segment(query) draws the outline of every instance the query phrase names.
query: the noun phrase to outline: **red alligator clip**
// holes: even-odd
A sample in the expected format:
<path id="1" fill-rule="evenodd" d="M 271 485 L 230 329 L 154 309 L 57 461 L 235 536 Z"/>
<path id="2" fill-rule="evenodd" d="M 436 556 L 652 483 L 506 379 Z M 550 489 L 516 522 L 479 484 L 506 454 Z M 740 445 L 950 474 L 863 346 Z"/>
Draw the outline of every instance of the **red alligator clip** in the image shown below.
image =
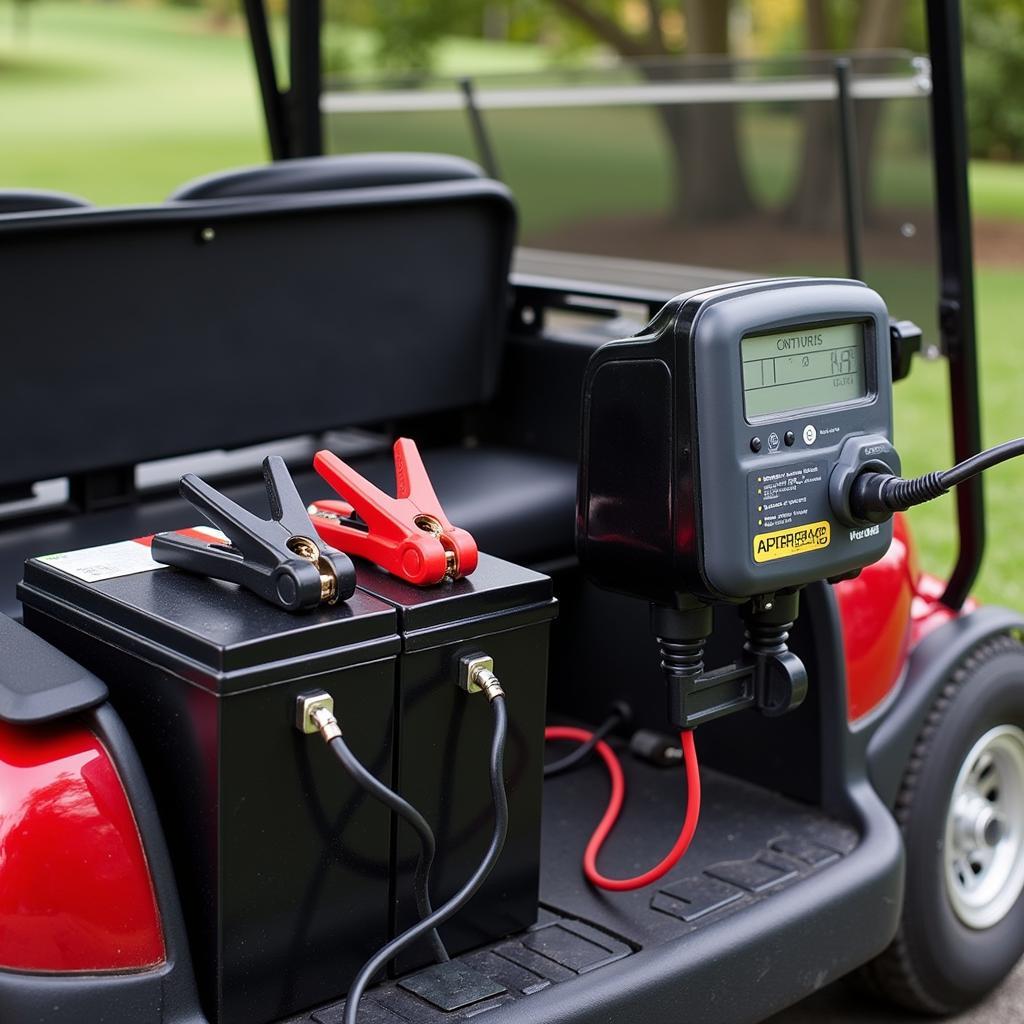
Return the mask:
<path id="1" fill-rule="evenodd" d="M 399 438 L 394 445 L 397 498 L 389 497 L 328 450 L 319 451 L 314 458 L 314 468 L 346 501 L 319 501 L 310 506 L 310 517 L 319 535 L 338 550 L 367 559 L 412 584 L 428 585 L 469 575 L 475 570 L 478 560 L 477 546 L 472 536 L 449 522 L 436 496 L 415 443 L 411 439 Z M 366 526 L 352 520 L 354 511 Z"/>

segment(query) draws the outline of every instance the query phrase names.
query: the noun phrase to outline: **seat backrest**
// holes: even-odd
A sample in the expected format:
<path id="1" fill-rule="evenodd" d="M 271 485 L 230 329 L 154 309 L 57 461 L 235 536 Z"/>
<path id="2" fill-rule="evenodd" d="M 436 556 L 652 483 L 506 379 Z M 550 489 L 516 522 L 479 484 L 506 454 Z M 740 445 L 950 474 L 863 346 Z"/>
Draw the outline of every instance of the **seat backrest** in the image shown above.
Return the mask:
<path id="1" fill-rule="evenodd" d="M 28 189 L 0 189 L 0 215 L 58 209 L 85 208 L 91 205 L 85 200 L 66 193 L 46 190 Z"/>
<path id="2" fill-rule="evenodd" d="M 199 200 L 321 191 L 483 178 L 484 174 L 479 166 L 466 159 L 444 154 L 400 152 L 396 153 L 364 153 L 291 159 L 264 165 L 230 170 L 195 179 L 181 186 L 170 196 L 170 200 Z"/>
<path id="3" fill-rule="evenodd" d="M 515 227 L 514 203 L 502 184 L 476 178 L 280 196 L 172 203 L 156 207 L 67 210 L 0 217 L 0 276 L 5 288 L 0 374 L 0 489 L 32 481 L 122 467 L 167 456 L 476 405 L 491 398 L 495 385 L 507 303 L 507 278 Z"/>

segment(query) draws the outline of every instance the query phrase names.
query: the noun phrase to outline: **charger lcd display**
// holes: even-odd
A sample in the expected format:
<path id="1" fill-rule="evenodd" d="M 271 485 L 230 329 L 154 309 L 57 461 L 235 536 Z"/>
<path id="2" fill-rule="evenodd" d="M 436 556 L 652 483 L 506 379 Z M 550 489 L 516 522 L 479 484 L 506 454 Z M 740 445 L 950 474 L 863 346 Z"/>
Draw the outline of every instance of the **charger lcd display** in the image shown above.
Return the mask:
<path id="1" fill-rule="evenodd" d="M 768 334 L 746 335 L 741 342 L 741 351 L 745 410 L 748 419 L 847 402 L 865 397 L 867 390 L 864 344 L 864 325 L 860 323 L 843 323 L 826 326 L 789 329 Z"/>

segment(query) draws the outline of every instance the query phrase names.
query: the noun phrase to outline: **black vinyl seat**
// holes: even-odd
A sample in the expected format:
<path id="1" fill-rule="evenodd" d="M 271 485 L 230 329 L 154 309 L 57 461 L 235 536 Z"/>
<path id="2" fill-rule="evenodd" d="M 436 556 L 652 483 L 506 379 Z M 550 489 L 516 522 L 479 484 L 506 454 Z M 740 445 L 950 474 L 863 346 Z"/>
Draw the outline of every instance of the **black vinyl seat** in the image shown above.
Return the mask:
<path id="1" fill-rule="evenodd" d="M 452 523 L 471 531 L 482 551 L 525 565 L 568 555 L 573 551 L 576 490 L 576 464 L 566 459 L 508 448 L 486 447 L 470 448 L 453 447 L 424 452 L 424 460 L 439 498 Z M 391 456 L 382 456 L 356 463 L 360 472 L 387 493 L 394 493 L 394 474 Z"/>
<path id="2" fill-rule="evenodd" d="M 424 451 L 424 460 L 437 494 L 451 521 L 472 533 L 481 551 L 525 565 L 566 556 L 572 551 L 576 478 L 575 465 L 567 460 L 505 448 L 472 448 L 450 447 Z M 145 537 L 159 531 L 201 525 L 202 516 L 175 494 L 141 503 L 87 514 L 47 520 L 0 531 L 0 613 L 15 617 L 21 616 L 15 592 L 26 558 Z M 394 467 L 390 454 L 352 460 L 352 466 L 387 493 L 394 494 Z M 266 492 L 262 479 L 220 486 L 231 498 L 265 516 Z M 295 469 L 295 481 L 305 502 L 336 496 L 314 471 Z"/>
<path id="3" fill-rule="evenodd" d="M 182 185 L 169 196 L 169 201 L 188 201 L 262 196 L 416 184 L 484 178 L 483 170 L 471 161 L 446 154 L 399 152 L 395 153 L 362 153 L 302 158 L 220 172 L 195 179 Z"/>
<path id="4" fill-rule="evenodd" d="M 35 481 L 68 477 L 76 497 L 103 494 L 96 510 L 22 523 L 0 521 L 0 611 L 15 612 L 14 593 L 24 558 L 127 540 L 195 523 L 196 513 L 175 496 L 126 494 L 133 466 L 191 452 L 239 449 L 270 438 L 315 435 L 330 429 L 387 423 L 396 433 L 417 434 L 414 423 L 447 418 L 439 433 L 452 438 L 463 415 L 487 408 L 496 399 L 505 353 L 509 269 L 517 216 L 510 192 L 467 160 L 431 154 L 362 154 L 291 161 L 212 176 L 179 189 L 172 202 L 150 207 L 51 209 L 0 218 L 0 276 L 13 283 L 4 314 L 8 348 L 0 399 L 0 433 L 12 440 L 0 465 L 0 494 L 24 495 Z M 482 551 L 534 566 L 572 554 L 576 461 L 498 444 L 420 447 L 439 496 L 453 522 L 473 532 Z M 352 461 L 361 472 L 393 494 L 391 454 Z M 261 509 L 265 491 L 254 466 L 251 481 L 225 487 L 242 504 Z M 331 497 L 322 481 L 307 469 L 296 480 L 307 499 Z M 41 415 L 41 396 L 60 395 L 59 416 Z M 64 302 L 50 302 L 50 281 L 67 280 Z M 99 510 L 112 485 L 124 504 Z"/>
<path id="5" fill-rule="evenodd" d="M 91 204 L 85 200 L 69 194 L 55 191 L 31 189 L 0 189 L 0 216 L 14 214 L 48 210 L 69 209 L 88 208 Z"/>

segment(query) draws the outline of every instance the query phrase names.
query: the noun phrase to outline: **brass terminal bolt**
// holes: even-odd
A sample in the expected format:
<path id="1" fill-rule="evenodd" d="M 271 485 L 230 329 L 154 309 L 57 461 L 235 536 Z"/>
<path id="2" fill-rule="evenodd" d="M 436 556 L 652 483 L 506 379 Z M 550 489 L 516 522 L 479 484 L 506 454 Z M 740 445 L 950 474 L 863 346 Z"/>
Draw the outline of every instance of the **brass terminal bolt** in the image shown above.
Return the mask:
<path id="1" fill-rule="evenodd" d="M 326 743 L 342 734 L 333 712 L 334 704 L 333 698 L 323 690 L 300 696 L 296 698 L 296 729 L 305 734 L 320 733 Z"/>
<path id="2" fill-rule="evenodd" d="M 287 545 L 289 549 L 300 557 L 309 561 L 317 567 L 320 573 L 321 589 L 320 602 L 327 604 L 334 604 L 338 597 L 338 582 L 330 563 L 324 558 L 318 546 L 308 538 L 296 535 L 289 539 Z"/>
<path id="3" fill-rule="evenodd" d="M 459 687 L 470 693 L 484 692 L 490 703 L 500 696 L 504 696 L 504 691 L 499 680 L 493 671 L 494 662 L 491 657 L 483 654 L 465 655 L 460 660 L 460 668 Z"/>
<path id="4" fill-rule="evenodd" d="M 325 742 L 329 743 L 332 740 L 342 735 L 341 730 L 333 713 L 325 707 L 320 707 L 314 711 L 312 716 Z"/>

